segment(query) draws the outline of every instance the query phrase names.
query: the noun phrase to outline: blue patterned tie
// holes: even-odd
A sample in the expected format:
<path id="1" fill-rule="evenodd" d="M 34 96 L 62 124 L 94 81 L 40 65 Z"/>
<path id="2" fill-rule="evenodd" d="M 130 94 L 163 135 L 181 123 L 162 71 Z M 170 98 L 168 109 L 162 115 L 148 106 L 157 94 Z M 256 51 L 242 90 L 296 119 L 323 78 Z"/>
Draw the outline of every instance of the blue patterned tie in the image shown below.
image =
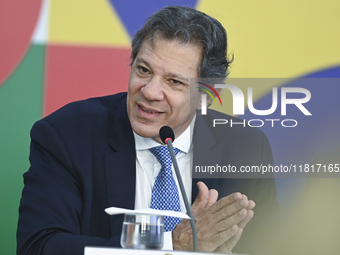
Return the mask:
<path id="1" fill-rule="evenodd" d="M 165 210 L 180 211 L 180 204 L 179 195 L 176 183 L 173 177 L 171 168 L 172 164 L 172 160 L 167 146 L 157 146 L 149 149 L 151 153 L 155 156 L 160 163 L 162 167 L 157 177 L 152 191 L 151 204 L 151 209 Z M 164 227 L 165 231 L 172 231 L 181 220 L 180 218 L 164 216 Z M 175 148 L 173 149 L 176 156 L 180 149 Z"/>

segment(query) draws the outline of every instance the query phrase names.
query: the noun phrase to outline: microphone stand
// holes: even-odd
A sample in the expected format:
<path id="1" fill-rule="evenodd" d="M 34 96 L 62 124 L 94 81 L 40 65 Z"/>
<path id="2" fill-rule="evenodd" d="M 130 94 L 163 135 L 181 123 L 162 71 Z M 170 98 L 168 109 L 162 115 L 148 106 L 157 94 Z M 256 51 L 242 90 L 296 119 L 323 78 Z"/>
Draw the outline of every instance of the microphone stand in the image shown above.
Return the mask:
<path id="1" fill-rule="evenodd" d="M 188 200 L 183 183 L 179 169 L 174 151 L 172 144 L 171 139 L 167 139 L 166 141 L 167 147 L 168 145 L 169 150 L 172 160 L 176 174 L 180 188 L 185 205 L 187 212 L 190 217 L 190 224 L 191 224 L 193 239 L 194 249 L 196 252 L 200 251 L 198 249 L 197 232 L 195 222 L 192 214 L 191 207 Z"/>

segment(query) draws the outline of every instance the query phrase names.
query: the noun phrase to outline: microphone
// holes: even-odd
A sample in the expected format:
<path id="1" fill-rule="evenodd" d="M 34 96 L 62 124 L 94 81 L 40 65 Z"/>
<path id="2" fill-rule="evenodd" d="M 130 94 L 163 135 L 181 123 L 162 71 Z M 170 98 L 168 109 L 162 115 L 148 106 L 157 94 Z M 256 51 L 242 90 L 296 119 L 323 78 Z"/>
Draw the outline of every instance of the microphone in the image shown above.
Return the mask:
<path id="1" fill-rule="evenodd" d="M 180 173 L 177 161 L 172 144 L 175 138 L 174 133 L 171 127 L 167 126 L 164 126 L 160 129 L 159 134 L 161 139 L 168 147 L 172 160 L 176 174 L 179 185 L 187 212 L 190 217 L 190 222 L 192 230 L 193 236 L 194 251 L 198 252 L 198 247 L 197 234 L 195 222 L 192 214 L 191 207 L 188 200 Z"/>

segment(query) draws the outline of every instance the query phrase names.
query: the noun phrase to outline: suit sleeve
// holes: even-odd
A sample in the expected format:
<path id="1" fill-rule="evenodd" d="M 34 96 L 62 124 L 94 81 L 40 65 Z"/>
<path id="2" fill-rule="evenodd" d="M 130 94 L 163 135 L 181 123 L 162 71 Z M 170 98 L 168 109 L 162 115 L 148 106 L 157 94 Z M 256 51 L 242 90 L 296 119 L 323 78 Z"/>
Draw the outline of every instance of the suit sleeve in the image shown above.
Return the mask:
<path id="1" fill-rule="evenodd" d="M 41 120 L 34 125 L 31 132 L 30 160 L 31 166 L 28 172 L 24 174 L 24 187 L 19 209 L 19 217 L 17 233 L 17 254 L 24 255 L 49 255 L 58 254 L 71 255 L 84 254 L 84 245 L 101 246 L 119 246 L 120 236 L 114 236 L 107 238 L 91 236 L 84 231 L 81 223 L 85 208 L 85 203 L 83 177 L 75 168 L 69 153 L 68 149 L 59 133 L 51 124 L 44 120 Z M 91 193 L 91 189 L 87 192 Z"/>
<path id="2" fill-rule="evenodd" d="M 266 255 L 267 254 L 276 254 L 276 246 L 280 241 L 281 230 L 280 213 L 280 208 L 276 198 L 277 193 L 276 190 L 276 183 L 273 173 L 270 179 L 268 174 L 265 179 L 260 177 L 246 180 L 248 182 L 249 192 L 248 191 L 249 198 L 255 201 L 256 205 L 254 209 L 254 217 L 245 228 L 240 241 L 236 247 L 235 252 Z M 273 166 L 273 158 L 271 148 L 267 137 L 262 132 L 262 141 L 259 147 L 261 151 L 261 158 L 259 164 Z"/>

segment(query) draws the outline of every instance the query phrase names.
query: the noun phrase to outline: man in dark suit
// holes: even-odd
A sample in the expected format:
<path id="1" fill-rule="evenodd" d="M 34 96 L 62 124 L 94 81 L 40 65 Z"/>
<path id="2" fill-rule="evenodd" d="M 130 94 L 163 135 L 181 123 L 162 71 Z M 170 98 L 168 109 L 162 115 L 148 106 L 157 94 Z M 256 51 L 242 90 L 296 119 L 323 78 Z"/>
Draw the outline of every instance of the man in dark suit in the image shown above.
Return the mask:
<path id="1" fill-rule="evenodd" d="M 188 149 L 179 161 L 187 170 L 190 157 L 194 154 L 194 164 L 233 164 L 256 165 L 272 163 L 270 147 L 266 137 L 259 130 L 250 128 L 225 129 L 225 137 L 215 137 L 211 124 L 212 118 L 221 118 L 226 115 L 210 111 L 206 117 L 196 112 L 200 104 L 200 91 L 190 84 L 190 78 L 209 77 L 225 78 L 230 63 L 226 57 L 226 34 L 221 24 L 207 15 L 186 7 L 167 7 L 151 16 L 144 27 L 136 34 L 132 44 L 132 61 L 128 92 L 115 95 L 72 103 L 38 122 L 32 127 L 31 138 L 30 170 L 24 175 L 25 185 L 22 196 L 17 236 L 18 240 L 18 254 L 82 254 L 85 245 L 106 246 L 119 246 L 122 221 L 122 216 L 107 216 L 103 209 L 112 206 L 127 208 L 150 206 L 149 194 L 151 190 L 143 180 L 145 170 L 140 162 L 151 154 L 140 154 L 138 141 L 148 144 L 160 144 L 159 129 L 166 124 L 174 130 L 176 139 L 189 138 L 188 131 L 194 123 L 195 150 L 189 139 L 183 143 Z M 248 244 L 253 250 L 262 245 L 262 234 L 254 231 L 276 222 L 277 210 L 275 181 L 268 179 L 204 179 L 191 179 L 186 185 L 192 195 L 194 216 L 197 226 L 200 250 L 229 253 L 239 241 L 240 251 Z M 173 249 L 192 250 L 192 239 L 188 222 L 182 220 L 172 232 Z M 242 231 L 249 222 L 253 225 L 241 240 Z M 254 200 L 257 204 L 259 214 L 253 219 Z M 200 149 L 211 161 L 202 161 Z"/>

